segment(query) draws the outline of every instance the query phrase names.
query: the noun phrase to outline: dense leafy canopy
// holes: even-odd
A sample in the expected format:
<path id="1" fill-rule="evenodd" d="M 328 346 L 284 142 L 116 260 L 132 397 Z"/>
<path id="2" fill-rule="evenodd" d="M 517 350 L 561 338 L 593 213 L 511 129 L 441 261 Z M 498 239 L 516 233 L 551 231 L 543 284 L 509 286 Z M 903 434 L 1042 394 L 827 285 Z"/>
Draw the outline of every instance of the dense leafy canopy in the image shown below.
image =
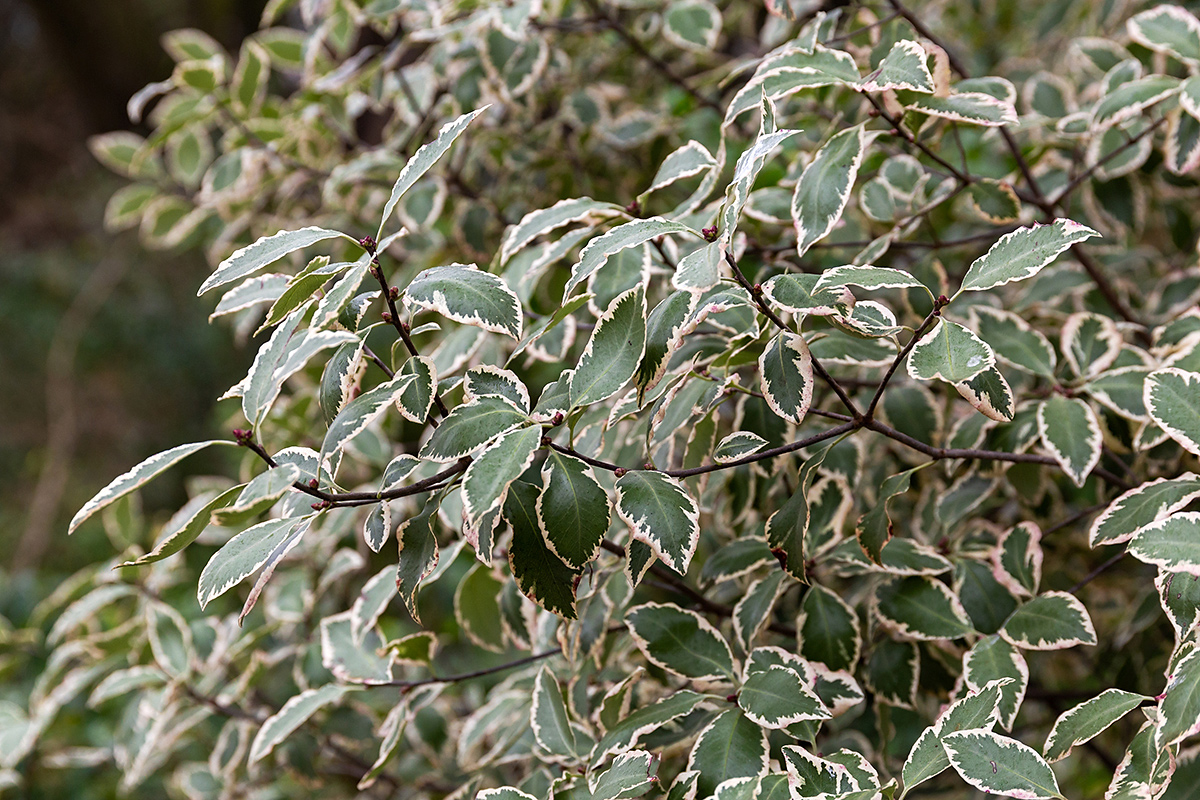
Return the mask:
<path id="1" fill-rule="evenodd" d="M 1084 2 L 965 4 L 849 3 L 555 0 L 494 3 L 271 0 L 258 31 L 234 55 L 197 30 L 168 36 L 175 73 L 130 101 L 150 133 L 97 136 L 96 155 L 128 179 L 107 210 L 113 229 L 137 227 L 147 247 L 204 247 L 215 267 L 199 291 L 243 338 L 261 331 L 248 375 L 221 398 L 242 460 L 190 482 L 187 502 L 167 519 L 140 513 L 139 489 L 211 441 L 171 448 L 115 479 L 78 513 L 70 528 L 104 523 L 118 552 L 44 600 L 23 631 L 0 625 L 8 665 L 41 658 L 40 676 L 22 692 L 0 694 L 0 790 L 28 791 L 48 770 L 97 768 L 122 796 L 494 798 L 498 800 L 881 798 L 977 790 L 1016 798 L 1194 796 L 1200 723 L 1200 321 L 1195 212 L 1200 162 L 1200 21 L 1182 8 Z"/>

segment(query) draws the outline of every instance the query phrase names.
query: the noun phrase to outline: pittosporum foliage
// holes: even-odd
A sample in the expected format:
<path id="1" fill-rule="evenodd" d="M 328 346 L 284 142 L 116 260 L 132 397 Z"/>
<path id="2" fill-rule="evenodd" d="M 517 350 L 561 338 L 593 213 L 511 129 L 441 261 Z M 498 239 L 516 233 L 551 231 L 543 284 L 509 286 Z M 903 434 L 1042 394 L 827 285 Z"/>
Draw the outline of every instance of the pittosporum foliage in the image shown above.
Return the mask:
<path id="1" fill-rule="evenodd" d="M 204 246 L 216 267 L 199 292 L 242 336 L 259 335 L 253 365 L 218 408 L 234 437 L 185 445 L 151 457 L 105 487 L 70 525 L 105 524 L 118 553 L 65 583 L 8 642 L 41 673 L 0 703 L 0 778 L 19 792 L 55 785 L 56 770 L 92 769 L 97 791 L 152 797 L 377 797 L 731 800 L 953 796 L 1184 798 L 1200 784 L 1194 736 L 1200 728 L 1200 513 L 1200 314 L 1194 214 L 1200 158 L 1200 22 L 1181 7 L 1078 2 L 905 5 L 895 0 L 823 8 L 703 0 L 468 3 L 411 0 L 270 2 L 259 32 L 232 55 L 195 30 L 167 37 L 176 72 L 130 102 L 151 133 L 99 136 L 96 155 L 131 180 L 108 207 L 113 228 L 138 226 L 147 247 Z M 205 447 L 230 453 L 226 472 L 190 480 L 188 502 L 170 516 L 140 515 L 138 488 Z"/>

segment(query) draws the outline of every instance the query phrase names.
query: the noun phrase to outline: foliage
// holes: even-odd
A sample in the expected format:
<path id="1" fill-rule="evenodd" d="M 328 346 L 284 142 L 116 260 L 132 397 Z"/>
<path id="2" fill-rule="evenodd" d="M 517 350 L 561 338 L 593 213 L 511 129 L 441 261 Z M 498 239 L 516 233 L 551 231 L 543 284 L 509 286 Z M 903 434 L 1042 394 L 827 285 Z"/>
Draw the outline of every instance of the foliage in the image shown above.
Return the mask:
<path id="1" fill-rule="evenodd" d="M 262 27 L 234 58 L 196 30 L 167 37 L 177 70 L 130 101 L 135 122 L 153 101 L 150 137 L 115 132 L 94 141 L 97 157 L 132 180 L 109 204 L 112 227 L 138 226 L 147 247 L 204 246 L 216 268 L 200 290 L 242 335 L 263 334 L 247 376 L 224 395 L 235 437 L 178 446 L 144 461 L 97 493 L 70 526 L 106 525 L 118 554 L 62 585 L 20 630 L 3 628 L 8 670 L 44 658 L 37 679 L 0 705 L 0 783 L 33 791 L 58 770 L 111 764 L 117 793 L 189 797 L 366 796 L 486 798 L 868 798 L 976 790 L 1014 797 L 1185 797 L 1200 781 L 1193 736 L 1200 730 L 1200 514 L 1187 509 L 1200 495 L 1200 284 L 1192 219 L 1200 141 L 1200 23 L 1182 8 L 1055 3 L 1035 21 L 1004 22 L 1021 4 L 998 4 L 993 36 L 1006 33 L 1004 75 L 970 76 L 955 48 L 899 1 L 803 11 L 788 3 L 479 3 L 269 3 Z M 192 453 L 212 448 L 242 455 L 225 474 L 192 479 L 188 502 L 163 521 L 142 516 L 136 491 Z M 968 6 L 929 13 L 949 31 Z"/>

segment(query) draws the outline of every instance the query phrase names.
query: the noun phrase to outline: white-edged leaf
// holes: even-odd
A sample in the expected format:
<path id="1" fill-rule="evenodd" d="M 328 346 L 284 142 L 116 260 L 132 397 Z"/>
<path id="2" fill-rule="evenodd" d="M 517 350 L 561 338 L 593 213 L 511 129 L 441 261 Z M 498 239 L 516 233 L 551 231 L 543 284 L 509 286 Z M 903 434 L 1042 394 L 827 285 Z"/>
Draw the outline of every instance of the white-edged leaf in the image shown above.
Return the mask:
<path id="1" fill-rule="evenodd" d="M 1100 235 L 1092 229 L 1068 219 L 1056 219 L 1052 224 L 1039 224 L 1019 229 L 1003 236 L 982 256 L 973 262 L 964 278 L 960 291 L 981 291 L 1011 282 L 1032 277 L 1073 244 Z"/>
<path id="2" fill-rule="evenodd" d="M 538 672 L 534 684 L 531 709 L 531 726 L 537 743 L 552 756 L 563 757 L 574 756 L 576 752 L 576 739 L 568 716 L 559 685 L 548 668 L 544 664 Z"/>
<path id="3" fill-rule="evenodd" d="M 235 443 L 224 440 L 211 440 L 202 442 L 180 445 L 150 457 L 113 480 L 76 512 L 68 527 L 68 534 L 72 533 L 86 520 L 102 509 L 145 484 L 170 467 L 192 454 L 213 445 L 230 445 Z"/>
<path id="4" fill-rule="evenodd" d="M 636 373 L 644 355 L 646 344 L 646 315 L 644 287 L 640 284 L 618 296 L 599 318 L 588 342 L 570 378 L 571 407 L 575 407 L 603 401 L 615 395 Z"/>
<path id="5" fill-rule="evenodd" d="M 382 240 L 385 226 L 397 204 L 405 193 L 443 156 L 471 122 L 491 106 L 487 105 L 462 115 L 442 126 L 435 140 L 422 145 L 405 165 L 394 183 L 388 200 L 385 205 L 376 236 L 376 240 Z"/>
<path id="6" fill-rule="evenodd" d="M 780 332 L 769 341 L 758 361 L 761 384 L 765 400 L 773 412 L 783 418 L 798 424 L 802 421 L 811 404 L 814 384 L 812 358 L 804 338 L 787 332 Z"/>
<path id="7" fill-rule="evenodd" d="M 1185 449 L 1194 454 L 1200 455 L 1200 373 L 1190 372 L 1175 368 L 1164 368 L 1151 373 L 1147 376 L 1144 391 L 1144 403 L 1152 420 Z"/>
<path id="8" fill-rule="evenodd" d="M 994 365 L 995 356 L 990 347 L 971 331 L 963 326 L 943 318 L 939 319 L 933 331 L 924 336 L 911 350 L 907 359 L 907 371 L 910 377 L 919 380 L 939 379 L 954 384 L 969 380 Z"/>
<path id="9" fill-rule="evenodd" d="M 752 454 L 759 451 L 769 443 L 756 433 L 745 431 L 738 431 L 725 436 L 717 445 L 713 453 L 713 460 L 717 463 L 727 463 Z"/>
<path id="10" fill-rule="evenodd" d="M 800 721 L 830 719 L 832 715 L 812 689 L 804 683 L 797 672 L 784 666 L 772 666 L 764 670 L 757 671 L 749 675 L 738 694 L 738 705 L 750 720 L 765 728 L 779 729 Z"/>
<path id="11" fill-rule="evenodd" d="M 592 800 L 622 800 L 642 796 L 657 782 L 656 774 L 659 761 L 655 755 L 645 750 L 638 750 L 621 754 L 614 758 L 611 766 L 597 777 L 591 796 Z"/>
<path id="12" fill-rule="evenodd" d="M 1098 421 L 1089 404 L 1077 398 L 1069 398 L 1059 394 L 1054 394 L 1039 405 L 1037 415 L 1039 433 L 1042 443 L 1076 485 L 1082 486 L 1088 475 L 1099 462 L 1102 452 L 1102 437 Z"/>
<path id="13" fill-rule="evenodd" d="M 792 218 L 797 234 L 797 252 L 802 257 L 811 246 L 829 233 L 842 215 L 854 184 L 869 138 L 862 124 L 837 133 L 815 154 L 798 181 L 792 199 Z"/>
<path id="14" fill-rule="evenodd" d="M 1162 4 L 1135 15 L 1127 21 L 1127 30 L 1132 39 L 1146 47 L 1159 52 L 1164 52 L 1191 63 L 1200 62 L 1200 21 L 1183 7 L 1172 4 Z"/>
<path id="15" fill-rule="evenodd" d="M 266 520 L 236 535 L 211 557 L 201 574 L 198 582 L 197 597 L 202 608 L 267 563 L 277 548 L 284 546 L 301 526 L 307 526 L 312 517 Z"/>
<path id="16" fill-rule="evenodd" d="M 506 263 L 514 255 L 539 236 L 573 222 L 584 221 L 594 218 L 598 219 L 615 215 L 621 213 L 621 208 L 614 204 L 594 200 L 588 197 L 561 200 L 550 207 L 529 212 L 514 226 L 507 231 L 501 248 L 500 263 Z"/>
<path id="17" fill-rule="evenodd" d="M 1030 650 L 1052 650 L 1068 648 L 1079 644 L 1094 645 L 1097 641 L 1094 627 L 1085 607 L 1078 599 L 1068 593 L 1055 591 L 1042 594 L 1019 607 L 1008 619 L 999 633 L 1002 637 L 1019 648 Z"/>
<path id="18" fill-rule="evenodd" d="M 668 5 L 663 18 L 663 35 L 667 40 L 680 47 L 699 52 L 708 52 L 714 48 L 721 32 L 722 22 L 720 9 L 708 0 L 674 0 Z"/>
<path id="19" fill-rule="evenodd" d="M 942 743 L 943 736 L 965 730 L 990 730 L 999 718 L 999 706 L 1004 685 L 1012 683 L 1010 679 L 991 682 L 978 692 L 972 692 L 952 704 L 941 713 L 934 725 L 923 732 L 911 749 L 902 769 L 905 795 L 919 784 L 936 776 L 952 765 Z"/>
<path id="20" fill-rule="evenodd" d="M 498 437 L 480 453 L 467 468 L 462 485 L 462 494 L 464 518 L 471 521 L 478 521 L 485 515 L 499 508 L 503 502 L 509 487 L 530 465 L 541 441 L 541 429 L 536 426 L 513 429 Z"/>
<path id="21" fill-rule="evenodd" d="M 657 471 L 635 470 L 625 473 L 616 483 L 618 513 L 630 528 L 633 539 L 647 544 L 658 558 L 680 575 L 686 574 L 699 540 L 699 509 L 685 488 L 677 480 Z"/>
<path id="22" fill-rule="evenodd" d="M 355 691 L 360 687 L 332 684 L 306 690 L 288 700 L 280 709 L 263 723 L 251 745 L 248 763 L 252 765 L 269 754 L 292 733 L 322 708 L 337 702 L 349 692 Z"/>
<path id="23" fill-rule="evenodd" d="M 787 273 L 770 278 L 762 287 L 764 295 L 770 303 L 794 314 L 827 316 L 847 313 L 853 308 L 855 301 L 853 294 L 843 286 L 818 289 L 817 284 L 823 275 Z"/>
<path id="24" fill-rule="evenodd" d="M 350 610 L 351 634 L 356 642 L 361 643 L 364 639 L 366 632 L 373 629 L 391 601 L 398 593 L 396 585 L 394 568 L 388 565 L 367 581 L 364 585 Z M 386 506 L 386 502 L 379 505 Z"/>
<path id="25" fill-rule="evenodd" d="M 596 556 L 611 522 L 611 511 L 607 492 L 602 488 L 588 465 L 573 456 L 551 449 L 542 468 L 543 487 L 538 496 L 536 504 L 536 514 L 538 526 L 550 550 L 567 565 L 575 569 L 581 569 Z"/>
<path id="26" fill-rule="evenodd" d="M 876 71 L 861 82 L 860 90 L 870 92 L 878 92 L 899 89 L 931 94 L 936 90 L 934 79 L 927 65 L 927 52 L 918 42 L 910 40 L 902 40 L 894 43 Z"/>
<path id="27" fill-rule="evenodd" d="M 404 291 L 403 295 L 407 302 L 424 309 L 433 310 L 447 318 L 493 332 L 507 335 L 518 341 L 521 337 L 523 317 L 519 298 L 500 277 L 480 270 L 473 264 L 466 265 L 458 263 L 424 270 L 416 276 Z"/>
<path id="28" fill-rule="evenodd" d="M 881 623 L 904 639 L 918 640 L 956 639 L 973 633 L 974 629 L 960 600 L 941 582 L 925 576 L 912 576 L 890 581 L 877 587 L 872 606 Z"/>
<path id="29" fill-rule="evenodd" d="M 1111 503 L 1094 521 L 1089 531 L 1089 544 L 1093 547 L 1108 544 L 1118 544 L 1129 540 L 1141 529 L 1164 518 L 1186 506 L 1200 495 L 1200 475 L 1186 473 L 1175 479 L 1161 478 L 1141 484 L 1125 492 Z"/>
<path id="30" fill-rule="evenodd" d="M 375 420 L 380 417 L 415 380 L 417 376 L 413 374 L 398 374 L 390 380 L 358 396 L 341 410 L 330 425 L 323 440 L 321 451 L 324 457 L 339 450 L 364 430 Z"/>
<path id="31" fill-rule="evenodd" d="M 198 291 L 197 297 L 212 289 L 249 276 L 289 254 L 330 238 L 341 237 L 357 244 L 353 238 L 341 232 L 309 226 L 295 231 L 283 231 L 261 238 L 254 243 L 238 250 L 219 264 L 218 268 L 205 280 Z"/>
<path id="32" fill-rule="evenodd" d="M 631 221 L 615 227 L 588 242 L 581 252 L 579 260 L 572 268 L 571 275 L 566 284 L 563 295 L 564 303 L 575 287 L 582 283 L 607 262 L 609 256 L 628 248 L 637 246 L 660 236 L 677 233 L 690 233 L 698 235 L 686 225 L 659 217 L 650 217 Z"/>
<path id="33" fill-rule="evenodd" d="M 902 270 L 868 265 L 847 265 L 826 270 L 821 274 L 813 289 L 814 293 L 847 286 L 854 286 L 868 290 L 907 288 L 915 288 L 930 291 L 912 275 Z"/>
<path id="34" fill-rule="evenodd" d="M 1128 552 L 1136 558 L 1147 563 L 1154 564 L 1167 571 L 1182 572 L 1200 576 L 1200 512 L 1177 512 L 1139 529 L 1128 543 Z"/>
<path id="35" fill-rule="evenodd" d="M 1138 694 L 1116 689 L 1108 689 L 1097 696 L 1077 705 L 1060 715 L 1055 722 L 1045 742 L 1043 753 L 1046 761 L 1055 762 L 1069 755 L 1073 747 L 1087 742 L 1108 728 L 1126 714 L 1151 698 Z"/>
<path id="36" fill-rule="evenodd" d="M 983 792 L 1027 800 L 1051 800 L 1061 797 L 1053 771 L 1037 752 L 1020 742 L 986 730 L 969 730 L 945 735 L 943 745 L 953 767 L 966 782 Z"/>
<path id="37" fill-rule="evenodd" d="M 696 680 L 733 680 L 735 676 L 733 657 L 728 644 L 716 628 L 698 614 L 671 604 L 648 603 L 631 608 L 624 617 L 635 643 L 648 660 L 666 670 Z"/>
<path id="38" fill-rule="evenodd" d="M 528 415 L 505 398 L 497 396 L 484 396 L 474 402 L 458 406 L 452 410 L 421 448 L 418 457 L 443 463 L 456 460 L 471 453 L 497 436 L 528 421 Z"/>

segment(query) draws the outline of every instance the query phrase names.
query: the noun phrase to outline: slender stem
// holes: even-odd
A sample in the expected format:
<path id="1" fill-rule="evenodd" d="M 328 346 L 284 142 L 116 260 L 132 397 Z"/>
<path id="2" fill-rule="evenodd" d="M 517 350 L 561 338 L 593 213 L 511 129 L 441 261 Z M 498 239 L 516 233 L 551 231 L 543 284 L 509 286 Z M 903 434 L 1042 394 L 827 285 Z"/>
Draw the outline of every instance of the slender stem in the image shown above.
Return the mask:
<path id="1" fill-rule="evenodd" d="M 865 420 L 871 420 L 887 386 L 899 366 L 912 349 L 933 325 L 935 321 L 940 315 L 941 310 L 946 304 L 943 296 L 935 299 L 933 309 L 913 334 L 902 350 L 898 353 L 880 382 L 872 398 L 864 415 Z"/>
<path id="2" fill-rule="evenodd" d="M 487 676 L 512 669 L 549 658 L 562 652 L 560 648 L 554 648 L 501 664 L 464 673 L 439 677 L 435 676 L 417 680 L 402 680 L 379 684 L 407 689 L 438 683 L 457 683 Z"/>
<path id="3" fill-rule="evenodd" d="M 860 92 L 873 105 L 880 117 L 891 125 L 896 134 L 912 145 L 949 172 L 961 183 L 966 184 L 972 183 L 973 179 L 970 175 L 963 172 L 933 151 L 921 141 L 904 130 L 901 123 L 887 111 L 885 107 L 868 92 Z"/>

